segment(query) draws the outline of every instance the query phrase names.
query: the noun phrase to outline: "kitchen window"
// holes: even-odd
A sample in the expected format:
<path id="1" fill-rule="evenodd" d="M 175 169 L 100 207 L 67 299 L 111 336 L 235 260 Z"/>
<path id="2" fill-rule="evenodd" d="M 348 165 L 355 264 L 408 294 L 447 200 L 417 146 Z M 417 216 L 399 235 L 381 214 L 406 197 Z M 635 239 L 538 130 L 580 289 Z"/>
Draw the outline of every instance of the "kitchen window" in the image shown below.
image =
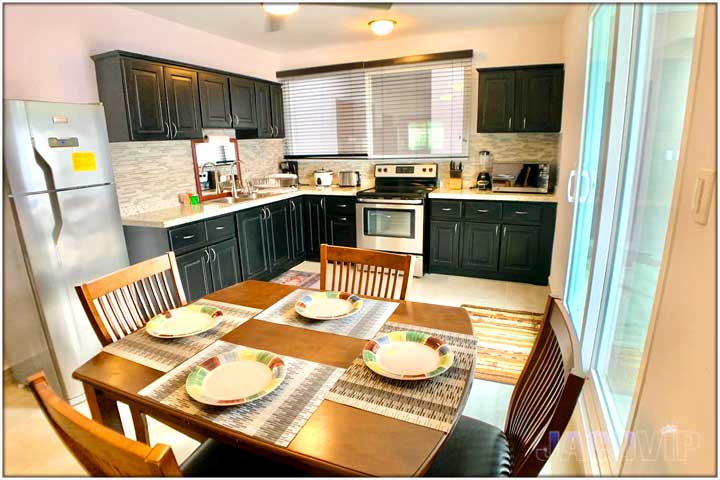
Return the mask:
<path id="1" fill-rule="evenodd" d="M 286 139 L 286 156 L 290 158 L 315 157 L 366 157 L 382 159 L 467 157 L 467 134 L 469 126 L 472 51 L 430 55 L 438 60 L 415 62 L 412 57 L 355 64 L 346 69 L 330 67 L 333 71 L 282 76 L 285 113 Z"/>
<path id="2" fill-rule="evenodd" d="M 698 5 L 646 4 L 624 4 L 595 6 L 590 19 L 583 141 L 576 179 L 574 217 L 566 290 L 563 298 L 581 342 L 582 365 L 590 374 L 590 382 L 584 394 L 596 408 L 601 425 L 593 428 L 609 432 L 609 463 L 616 464 L 628 442 L 626 432 L 630 429 L 653 311 L 656 289 L 660 279 L 684 124 L 694 50 Z"/>

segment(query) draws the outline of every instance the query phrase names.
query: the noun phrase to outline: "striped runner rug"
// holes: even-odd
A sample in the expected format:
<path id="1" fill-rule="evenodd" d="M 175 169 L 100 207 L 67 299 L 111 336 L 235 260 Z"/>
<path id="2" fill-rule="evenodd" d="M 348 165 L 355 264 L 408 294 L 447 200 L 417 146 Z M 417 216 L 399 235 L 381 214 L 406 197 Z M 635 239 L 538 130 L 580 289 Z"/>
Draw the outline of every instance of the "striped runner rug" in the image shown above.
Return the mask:
<path id="1" fill-rule="evenodd" d="M 544 314 L 540 313 L 467 305 L 462 305 L 468 312 L 471 318 L 474 334 L 477 339 L 477 348 L 475 378 L 510 384 L 515 384 L 527 360 L 543 321 Z"/>

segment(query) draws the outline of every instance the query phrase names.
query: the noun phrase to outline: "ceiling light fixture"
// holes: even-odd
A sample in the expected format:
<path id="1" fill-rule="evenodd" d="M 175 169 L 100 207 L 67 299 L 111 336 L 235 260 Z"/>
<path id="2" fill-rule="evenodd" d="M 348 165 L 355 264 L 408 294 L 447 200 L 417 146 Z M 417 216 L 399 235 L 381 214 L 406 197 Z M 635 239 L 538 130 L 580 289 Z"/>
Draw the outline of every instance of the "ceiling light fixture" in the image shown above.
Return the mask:
<path id="1" fill-rule="evenodd" d="M 379 19 L 369 22 L 368 24 L 373 33 L 379 36 L 384 36 L 389 34 L 394 28 L 397 22 L 395 20 L 387 19 Z"/>
<path id="2" fill-rule="evenodd" d="M 264 10 L 268 13 L 272 15 L 278 15 L 285 16 L 297 12 L 300 6 L 298 3 L 263 3 L 262 6 Z"/>

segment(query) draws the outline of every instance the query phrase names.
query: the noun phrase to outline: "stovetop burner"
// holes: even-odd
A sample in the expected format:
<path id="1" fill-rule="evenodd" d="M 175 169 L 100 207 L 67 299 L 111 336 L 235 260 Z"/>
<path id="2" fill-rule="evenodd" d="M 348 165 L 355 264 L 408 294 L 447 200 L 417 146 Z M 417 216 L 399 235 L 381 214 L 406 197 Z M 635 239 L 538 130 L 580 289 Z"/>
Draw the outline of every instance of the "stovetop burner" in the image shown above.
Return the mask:
<path id="1" fill-rule="evenodd" d="M 403 164 L 399 165 L 375 165 L 375 187 L 358 192 L 357 196 L 361 198 L 377 198 L 411 200 L 424 199 L 428 193 L 437 188 L 437 164 Z"/>

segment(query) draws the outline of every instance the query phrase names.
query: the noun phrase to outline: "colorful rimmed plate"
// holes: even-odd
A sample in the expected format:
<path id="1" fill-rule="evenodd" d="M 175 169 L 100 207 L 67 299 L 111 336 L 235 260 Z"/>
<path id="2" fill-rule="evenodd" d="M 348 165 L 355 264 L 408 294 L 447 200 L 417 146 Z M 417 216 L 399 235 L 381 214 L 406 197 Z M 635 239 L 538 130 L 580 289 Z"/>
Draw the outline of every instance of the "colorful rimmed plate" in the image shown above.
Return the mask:
<path id="1" fill-rule="evenodd" d="M 146 326 L 146 331 L 149 335 L 160 338 L 180 338 L 198 334 L 213 328 L 220 322 L 223 314 L 219 309 L 211 306 L 203 305 L 190 305 L 173 309 L 158 315 L 149 320 Z"/>
<path id="2" fill-rule="evenodd" d="M 295 309 L 298 314 L 306 318 L 317 320 L 330 320 L 344 318 L 357 312 L 362 308 L 363 302 L 361 298 L 356 295 L 345 292 L 331 291 L 324 292 L 315 292 L 304 296 L 297 301 L 295 305 Z"/>
<path id="3" fill-rule="evenodd" d="M 186 390 L 193 399 L 204 404 L 223 406 L 244 404 L 260 398 L 274 391 L 282 382 L 286 374 L 286 367 L 282 358 L 271 352 L 252 349 L 238 349 L 210 358 L 193 368 L 186 381 Z"/>
<path id="4" fill-rule="evenodd" d="M 434 377 L 444 373 L 453 365 L 454 355 L 451 349 L 443 340 L 425 333 L 410 331 L 395 331 L 368 341 L 363 350 L 363 359 L 365 363 L 372 371 L 388 378 L 404 380 L 421 380 Z"/>

